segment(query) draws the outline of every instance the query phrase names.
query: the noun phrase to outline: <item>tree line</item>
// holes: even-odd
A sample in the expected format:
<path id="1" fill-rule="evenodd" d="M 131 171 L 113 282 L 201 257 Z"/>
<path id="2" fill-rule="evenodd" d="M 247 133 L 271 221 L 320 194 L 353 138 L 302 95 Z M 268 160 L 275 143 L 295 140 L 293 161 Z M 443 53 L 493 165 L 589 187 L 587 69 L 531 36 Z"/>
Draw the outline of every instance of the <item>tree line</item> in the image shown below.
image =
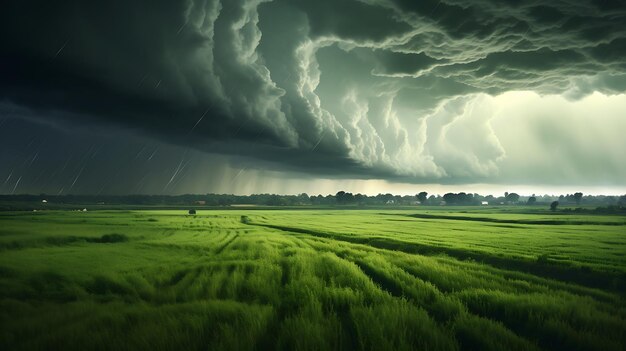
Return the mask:
<path id="1" fill-rule="evenodd" d="M 580 192 L 558 196 L 550 195 L 543 195 L 521 196 L 516 193 L 507 192 L 500 196 L 489 195 L 485 196 L 475 193 L 447 193 L 443 195 L 430 195 L 424 191 L 411 195 L 378 194 L 373 196 L 343 191 L 339 191 L 335 194 L 321 195 L 309 195 L 305 193 L 294 195 L 264 194 L 243 195 L 221 194 L 190 194 L 170 196 L 166 195 L 55 195 L 0 195 L 0 201 L 7 202 L 40 202 L 62 204 L 138 205 L 169 206 L 193 205 L 202 206 L 259 205 L 268 206 L 303 206 L 307 205 L 322 206 L 410 206 L 419 205 L 438 206 L 442 205 L 453 206 L 507 205 L 552 205 L 556 210 L 556 206 L 579 206 L 583 205 L 600 206 L 626 206 L 626 195 L 618 196 L 585 196 Z"/>

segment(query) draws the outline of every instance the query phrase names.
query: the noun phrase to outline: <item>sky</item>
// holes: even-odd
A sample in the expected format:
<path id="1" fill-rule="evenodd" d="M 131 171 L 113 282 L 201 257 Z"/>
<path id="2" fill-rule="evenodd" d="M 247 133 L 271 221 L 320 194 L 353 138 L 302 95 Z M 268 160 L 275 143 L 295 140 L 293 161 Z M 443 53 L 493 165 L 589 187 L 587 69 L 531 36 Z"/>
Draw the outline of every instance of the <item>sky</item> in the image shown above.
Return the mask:
<path id="1" fill-rule="evenodd" d="M 327 194 L 341 190 L 371 194 L 463 191 L 496 194 L 514 191 L 525 194 L 555 194 L 582 191 L 588 194 L 625 194 L 626 186 L 626 3 L 612 0 L 424 0 L 134 0 L 54 1 L 20 0 L 3 5 L 0 24 L 0 194 L 75 194 L 294 193 Z"/>

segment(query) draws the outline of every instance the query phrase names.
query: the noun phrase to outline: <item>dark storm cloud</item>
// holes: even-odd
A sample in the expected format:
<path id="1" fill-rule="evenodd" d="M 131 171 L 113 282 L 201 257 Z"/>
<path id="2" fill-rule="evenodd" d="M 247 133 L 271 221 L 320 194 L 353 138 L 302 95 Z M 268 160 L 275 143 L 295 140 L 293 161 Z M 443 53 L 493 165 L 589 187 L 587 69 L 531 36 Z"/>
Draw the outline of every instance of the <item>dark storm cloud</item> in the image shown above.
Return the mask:
<path id="1" fill-rule="evenodd" d="M 489 125 L 493 111 L 478 104 L 482 93 L 496 95 L 515 90 L 528 90 L 580 99 L 596 91 L 611 94 L 626 92 L 626 8 L 619 1 L 576 1 L 360 0 L 288 0 L 88 1 L 21 1 L 3 5 L 0 36 L 0 98 L 7 104 L 19 105 L 41 120 L 55 118 L 56 123 L 112 123 L 164 141 L 208 151 L 249 156 L 260 164 L 273 161 L 279 168 L 358 177 L 374 177 L 449 182 L 492 180 L 499 175 L 499 162 L 508 154 Z"/>

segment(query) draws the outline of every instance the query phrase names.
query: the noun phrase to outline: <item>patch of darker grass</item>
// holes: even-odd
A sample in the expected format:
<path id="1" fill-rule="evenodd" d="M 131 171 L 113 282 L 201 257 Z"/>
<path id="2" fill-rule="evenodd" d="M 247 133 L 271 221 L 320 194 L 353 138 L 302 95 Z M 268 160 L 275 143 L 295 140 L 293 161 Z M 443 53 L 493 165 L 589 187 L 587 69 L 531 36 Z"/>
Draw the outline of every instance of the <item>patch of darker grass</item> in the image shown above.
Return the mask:
<path id="1" fill-rule="evenodd" d="M 104 275 L 97 275 L 93 279 L 86 287 L 87 292 L 97 295 L 125 295 L 133 293 L 132 289 L 131 289 L 120 282 L 116 280 L 111 277 Z"/>
<path id="2" fill-rule="evenodd" d="M 89 239 L 88 238 L 76 236 L 54 236 L 52 237 L 47 237 L 45 240 L 46 244 L 54 246 L 62 246 L 81 241 L 86 241 Z"/>
<path id="3" fill-rule="evenodd" d="M 113 243 L 126 242 L 130 239 L 124 234 L 114 233 L 110 234 L 105 234 L 103 235 L 99 238 L 91 238 L 87 239 L 88 242 L 99 243 Z"/>
<path id="4" fill-rule="evenodd" d="M 29 284 L 32 288 L 32 292 L 26 293 L 23 297 L 40 298 L 57 301 L 64 302 L 74 301 L 78 299 L 81 293 L 80 288 L 75 285 L 64 276 L 56 272 L 50 271 L 43 271 L 32 275 L 29 280 Z"/>

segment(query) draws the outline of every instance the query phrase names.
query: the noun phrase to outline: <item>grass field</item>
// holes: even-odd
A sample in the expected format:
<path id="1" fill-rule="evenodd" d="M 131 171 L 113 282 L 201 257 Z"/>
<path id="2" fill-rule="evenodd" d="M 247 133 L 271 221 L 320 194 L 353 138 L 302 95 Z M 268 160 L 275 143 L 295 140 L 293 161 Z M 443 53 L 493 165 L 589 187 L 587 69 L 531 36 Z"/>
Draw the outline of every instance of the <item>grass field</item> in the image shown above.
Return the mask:
<path id="1" fill-rule="evenodd" d="M 626 349 L 626 217 L 521 212 L 513 209 L 439 209 L 399 210 L 252 210 L 200 211 L 193 217 L 182 211 L 0 212 L 0 350 L 40 349 L 259 350 L 273 349 L 296 350 L 352 349 L 375 350 L 622 350 Z"/>

